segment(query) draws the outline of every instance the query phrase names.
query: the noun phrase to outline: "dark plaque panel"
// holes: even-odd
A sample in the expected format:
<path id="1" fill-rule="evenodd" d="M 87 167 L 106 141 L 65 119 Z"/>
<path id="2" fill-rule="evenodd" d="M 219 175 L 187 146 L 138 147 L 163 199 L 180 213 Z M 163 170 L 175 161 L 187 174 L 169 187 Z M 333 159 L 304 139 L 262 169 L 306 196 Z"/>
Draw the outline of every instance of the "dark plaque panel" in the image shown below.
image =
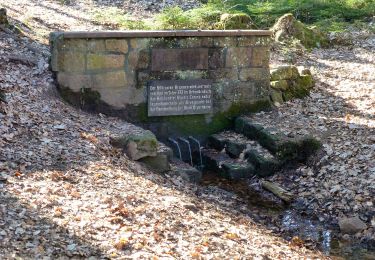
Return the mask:
<path id="1" fill-rule="evenodd" d="M 200 80 L 169 80 L 151 81 L 148 87 L 148 116 L 184 115 L 212 113 L 212 81 L 199 79 Z"/>
<path id="2" fill-rule="evenodd" d="M 197 48 L 193 49 L 152 49 L 152 54 L 151 71 L 162 71 L 191 70 L 201 70 L 208 69 L 208 48 Z"/>

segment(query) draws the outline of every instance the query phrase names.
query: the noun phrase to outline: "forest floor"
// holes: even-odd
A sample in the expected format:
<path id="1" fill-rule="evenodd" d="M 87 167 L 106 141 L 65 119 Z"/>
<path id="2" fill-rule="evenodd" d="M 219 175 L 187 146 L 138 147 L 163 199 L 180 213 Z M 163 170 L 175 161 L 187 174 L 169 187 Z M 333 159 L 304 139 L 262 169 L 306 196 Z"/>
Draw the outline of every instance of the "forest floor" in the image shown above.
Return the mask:
<path id="1" fill-rule="evenodd" d="M 24 37 L 0 31 L 0 88 L 6 91 L 8 104 L 0 104 L 0 249 L 1 259 L 55 257 L 130 258 L 193 258 L 224 259 L 232 258 L 279 259 L 326 259 L 320 250 L 309 249 L 298 240 L 287 241 L 265 225 L 253 219 L 246 208 L 246 202 L 237 195 L 214 186 L 192 185 L 175 178 L 156 174 L 128 158 L 109 144 L 109 138 L 113 133 L 136 130 L 137 127 L 115 118 L 85 113 L 62 101 L 53 83 L 52 73 L 48 69 L 48 33 L 57 30 L 88 30 L 107 29 L 102 25 L 98 25 L 92 15 L 98 9 L 106 7 L 99 4 L 104 1 L 77 1 L 71 5 L 62 5 L 57 1 L 14 0 L 11 5 L 6 0 L 0 0 L 0 5 L 7 7 L 11 22 L 22 27 Z M 316 87 L 308 98 L 283 104 L 274 111 L 253 115 L 257 120 L 278 126 L 281 131 L 306 131 L 316 134 L 324 142 L 324 156 L 310 167 L 302 166 L 293 172 L 276 174 L 271 179 L 299 196 L 304 207 L 314 212 L 321 222 L 337 222 L 337 217 L 358 215 L 367 223 L 368 229 L 352 238 L 365 241 L 375 236 L 375 65 L 375 35 L 358 34 L 353 45 L 314 50 L 297 58 L 296 64 L 311 67 L 317 80 Z M 272 66 L 285 62 L 278 56 L 274 56 Z M 17 62 L 11 57 L 22 57 L 32 62 Z"/>

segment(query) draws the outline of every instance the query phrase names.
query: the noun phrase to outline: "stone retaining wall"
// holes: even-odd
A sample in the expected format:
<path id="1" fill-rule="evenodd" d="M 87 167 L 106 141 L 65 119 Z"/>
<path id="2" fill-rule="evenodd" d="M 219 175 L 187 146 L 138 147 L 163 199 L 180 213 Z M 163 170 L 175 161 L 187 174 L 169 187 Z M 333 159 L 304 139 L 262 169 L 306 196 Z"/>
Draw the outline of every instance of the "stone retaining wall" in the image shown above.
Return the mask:
<path id="1" fill-rule="evenodd" d="M 52 52 L 51 67 L 55 74 L 62 96 L 69 102 L 87 110 L 118 116 L 153 130 L 160 138 L 178 134 L 203 136 L 227 127 L 231 122 L 232 117 L 244 112 L 262 109 L 269 106 L 270 86 L 269 57 L 270 31 L 146 31 L 144 32 L 68 32 L 51 34 L 51 48 Z M 209 114 L 156 117 L 148 117 L 147 112 L 147 85 L 152 80 L 189 80 L 191 79 L 210 79 L 213 83 L 213 112 Z"/>

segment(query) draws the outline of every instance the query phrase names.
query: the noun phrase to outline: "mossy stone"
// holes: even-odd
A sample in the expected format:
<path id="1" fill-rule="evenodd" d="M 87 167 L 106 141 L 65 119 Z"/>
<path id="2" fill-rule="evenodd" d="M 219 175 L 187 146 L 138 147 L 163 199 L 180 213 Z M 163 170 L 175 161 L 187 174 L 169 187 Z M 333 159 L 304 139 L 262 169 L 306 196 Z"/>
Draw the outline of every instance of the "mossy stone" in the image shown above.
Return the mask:
<path id="1" fill-rule="evenodd" d="M 264 177 L 270 176 L 274 174 L 279 168 L 280 165 L 277 160 L 264 158 L 264 157 L 259 154 L 256 150 L 250 150 L 246 152 L 245 157 L 249 163 L 253 165 L 254 167 L 254 172 L 257 176 Z"/>
<path id="2" fill-rule="evenodd" d="M 312 75 L 301 75 L 297 80 L 296 82 L 299 87 L 308 90 L 314 87 L 315 83 L 313 78 Z"/>
<path id="3" fill-rule="evenodd" d="M 250 178 L 254 173 L 254 169 L 253 165 L 246 163 L 223 163 L 222 165 L 222 169 L 221 174 L 226 178 L 232 180 L 238 180 Z"/>
<path id="4" fill-rule="evenodd" d="M 289 88 L 289 84 L 288 80 L 278 80 L 276 81 L 271 81 L 270 85 L 272 86 L 270 87 L 276 90 L 286 91 Z"/>
<path id="5" fill-rule="evenodd" d="M 241 13 L 231 14 L 225 13 L 221 15 L 220 20 L 220 24 L 221 24 L 223 28 L 221 29 L 249 29 L 253 28 L 254 25 L 250 17 L 246 14 Z"/>
<path id="6" fill-rule="evenodd" d="M 290 138 L 279 145 L 278 150 L 276 155 L 280 161 L 284 163 L 295 162 L 306 162 L 307 159 L 321 148 L 321 142 L 315 138 L 310 136 L 303 136 L 305 137 Z"/>
<path id="7" fill-rule="evenodd" d="M 279 66 L 278 68 L 274 69 L 271 70 L 271 81 L 288 80 L 296 79 L 300 76 L 297 67 L 292 65 L 285 65 L 283 66 Z"/>
<path id="8" fill-rule="evenodd" d="M 307 48 L 321 47 L 329 46 L 329 41 L 327 35 L 315 27 L 309 27 L 304 24 L 296 19 L 291 13 L 281 16 L 272 28 L 274 35 L 276 41 L 283 42 L 287 40 L 293 39 L 298 39 L 301 43 L 303 45 Z"/>
<path id="9" fill-rule="evenodd" d="M 283 95 L 281 91 L 272 89 L 270 93 L 270 96 L 272 101 L 276 106 L 276 104 L 279 105 L 283 103 Z"/>
<path id="10" fill-rule="evenodd" d="M 138 160 L 145 157 L 152 157 L 157 156 L 158 142 L 155 136 L 151 131 L 146 130 L 134 133 L 126 133 L 121 136 L 117 137 L 111 139 L 111 143 L 116 146 L 123 148 L 129 157 L 133 160 Z"/>
<path id="11" fill-rule="evenodd" d="M 315 138 L 311 136 L 305 136 L 301 141 L 301 147 L 302 153 L 300 158 L 300 162 L 301 161 L 305 162 L 308 158 L 317 152 L 322 147 L 322 143 L 318 140 Z"/>

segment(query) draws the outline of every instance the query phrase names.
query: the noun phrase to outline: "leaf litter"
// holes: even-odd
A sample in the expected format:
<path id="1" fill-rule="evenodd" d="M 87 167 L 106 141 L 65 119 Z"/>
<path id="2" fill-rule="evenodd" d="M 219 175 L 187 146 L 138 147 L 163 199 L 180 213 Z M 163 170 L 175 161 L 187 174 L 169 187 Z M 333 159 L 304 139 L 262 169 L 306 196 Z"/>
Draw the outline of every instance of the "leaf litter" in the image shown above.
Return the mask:
<path id="1" fill-rule="evenodd" d="M 117 119 L 89 114 L 71 107 L 60 99 L 56 91 L 51 74 L 44 64 L 48 64 L 44 53 L 48 53 L 48 48 L 33 41 L 39 52 L 29 52 L 30 39 L 15 40 L 7 34 L 0 32 L 1 56 L 18 55 L 36 58 L 40 61 L 35 65 L 0 59 L 0 88 L 7 93 L 8 104 L 1 103 L 0 114 L 0 202 L 0 255 L 4 258 L 26 257 L 39 258 L 45 257 L 126 258 L 268 258 L 296 259 L 303 258 L 325 258 L 321 253 L 307 250 L 297 236 L 288 243 L 244 213 L 244 204 L 237 195 L 223 191 L 213 186 L 205 187 L 189 184 L 175 177 L 157 175 L 137 163 L 131 161 L 119 150 L 111 147 L 108 140 L 111 134 L 123 131 L 138 131 L 137 127 Z M 374 53 L 375 41 L 372 36 L 358 43 L 354 49 L 338 49 L 316 50 L 300 61 L 300 65 L 313 66 L 318 79 L 317 86 L 309 98 L 286 103 L 275 112 L 258 114 L 253 117 L 265 123 L 276 125 L 286 132 L 295 131 L 315 133 L 322 138 L 326 155 L 311 168 L 301 167 L 298 175 L 275 175 L 272 179 L 302 197 L 306 205 L 321 215 L 323 221 L 340 215 L 357 213 L 364 218 L 370 219 L 370 228 L 361 234 L 361 238 L 374 235 L 374 178 L 375 174 L 374 103 Z M 96 28 L 93 24 L 80 19 L 69 18 L 52 22 L 64 22 L 63 28 Z M 28 0 L 17 0 L 14 4 L 15 10 L 27 7 L 37 13 L 47 9 Z M 82 15 L 71 7 L 58 5 L 66 14 L 74 12 L 78 18 Z M 13 17 L 18 17 L 22 12 L 10 12 Z M 55 7 L 56 3 L 46 2 L 47 7 Z M 36 23 L 34 27 L 43 26 Z"/>

